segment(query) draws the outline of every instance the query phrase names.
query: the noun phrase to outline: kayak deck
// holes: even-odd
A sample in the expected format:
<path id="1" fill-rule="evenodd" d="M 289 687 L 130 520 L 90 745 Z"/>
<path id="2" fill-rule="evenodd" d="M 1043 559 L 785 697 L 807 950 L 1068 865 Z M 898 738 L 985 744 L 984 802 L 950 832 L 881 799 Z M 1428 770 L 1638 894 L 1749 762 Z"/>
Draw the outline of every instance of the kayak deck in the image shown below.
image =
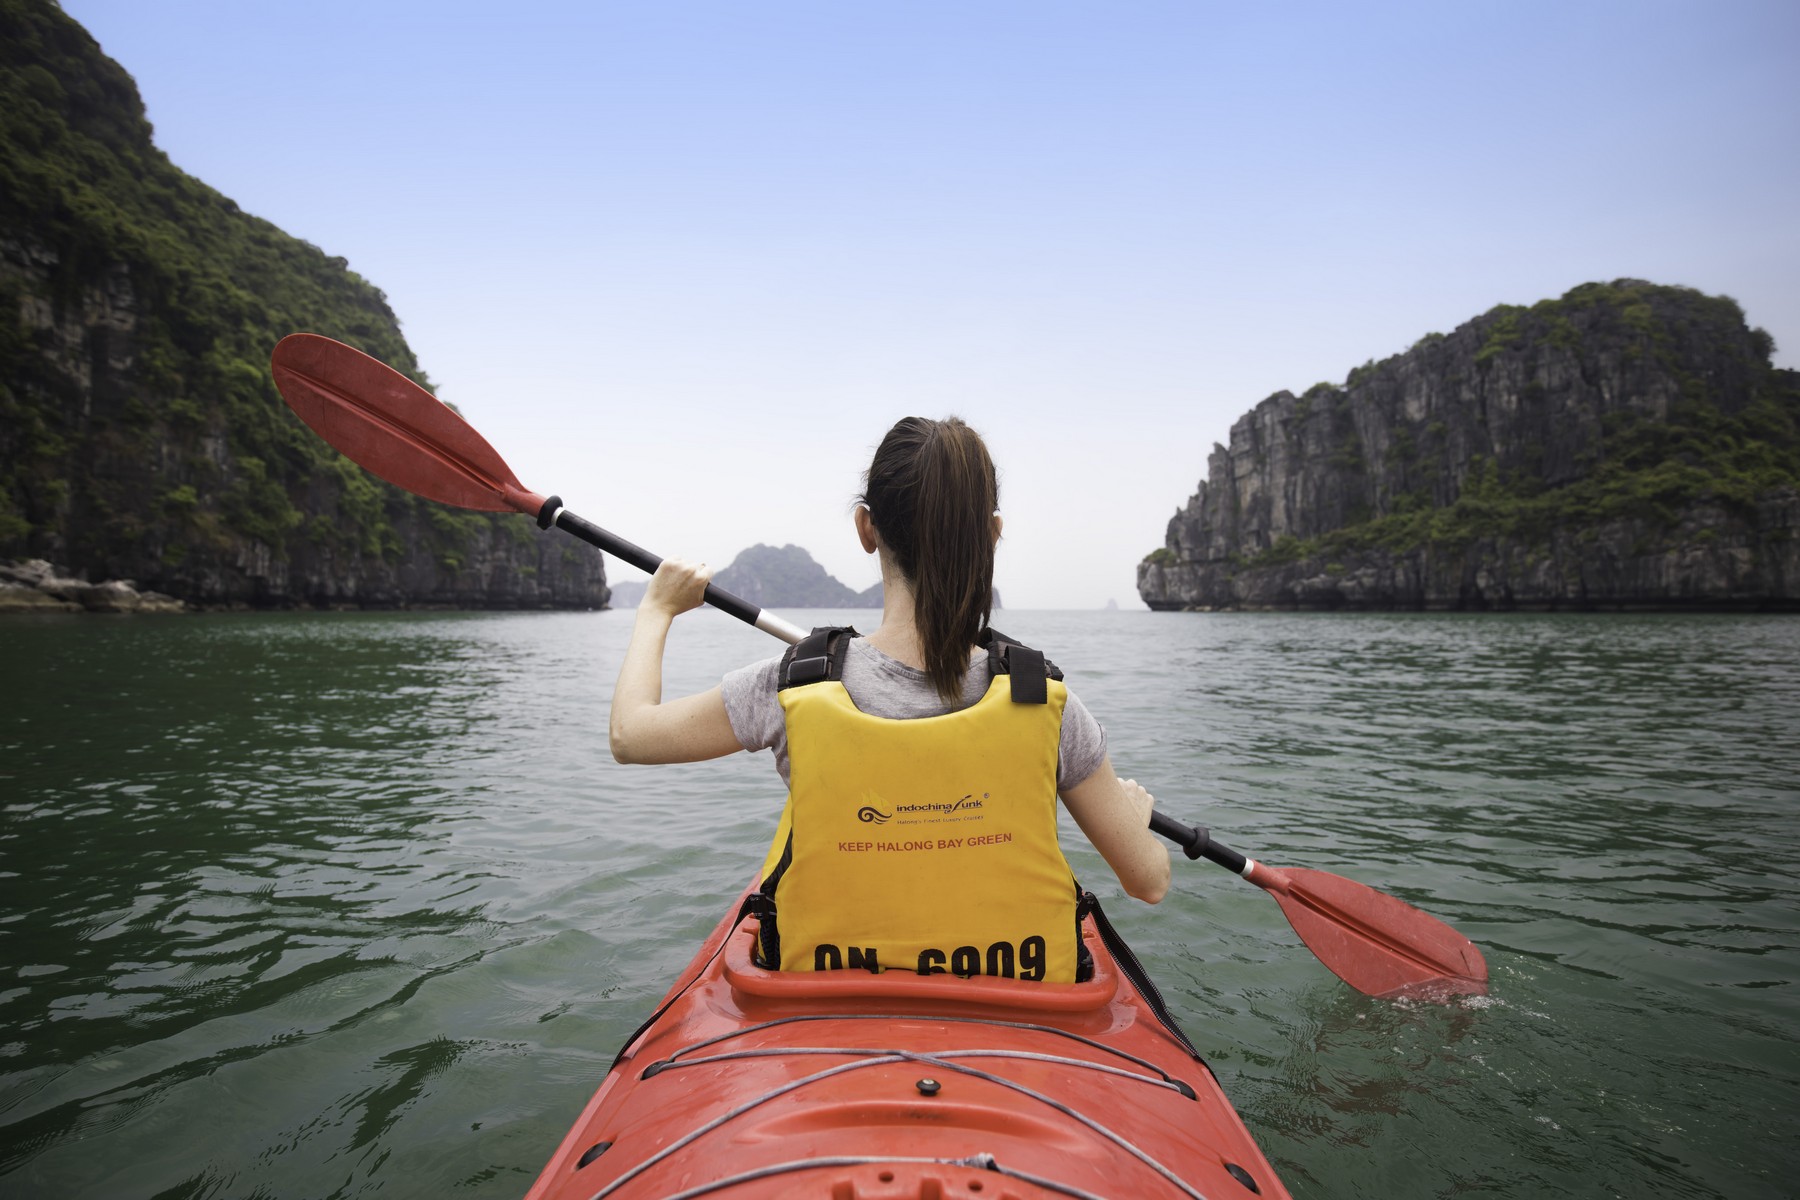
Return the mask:
<path id="1" fill-rule="evenodd" d="M 1205 1065 L 1187 1052 L 1131 987 L 1088 919 L 1083 931 L 1097 968 L 1092 981 L 1064 985 L 894 972 L 785 973 L 760 969 L 752 960 L 758 923 L 733 909 L 714 931 L 645 1029 L 633 1038 L 528 1195 L 528 1200 L 818 1196 L 838 1200 L 1036 1200 L 1041 1197 L 1204 1197 L 1210 1200 L 1288 1196 Z"/>

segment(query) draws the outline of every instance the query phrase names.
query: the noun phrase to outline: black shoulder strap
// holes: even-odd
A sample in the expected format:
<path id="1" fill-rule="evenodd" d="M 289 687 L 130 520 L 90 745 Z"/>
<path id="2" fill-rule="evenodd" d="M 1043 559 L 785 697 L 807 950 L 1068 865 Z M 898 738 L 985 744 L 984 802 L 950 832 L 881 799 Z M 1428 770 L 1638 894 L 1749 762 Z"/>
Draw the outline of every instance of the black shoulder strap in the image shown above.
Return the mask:
<path id="1" fill-rule="evenodd" d="M 783 655 L 778 690 L 841 678 L 851 639 L 861 635 L 852 627 L 816 627 Z M 988 650 L 994 673 L 1009 675 L 1012 701 L 1016 703 L 1041 704 L 1047 702 L 1047 680 L 1062 680 L 1062 671 L 1038 650 L 1019 643 L 990 628 L 983 631 L 977 643 Z"/>
<path id="2" fill-rule="evenodd" d="M 1047 679 L 1063 679 L 1062 672 L 1039 651 L 1012 640 L 990 628 L 983 632 L 977 643 L 988 650 L 994 673 L 1010 675 L 1011 698 L 1014 703 L 1042 704 L 1047 702 Z"/>
<path id="3" fill-rule="evenodd" d="M 860 635 L 852 626 L 837 627 L 816 627 L 785 653 L 781 663 L 778 690 L 831 680 L 841 679 L 844 660 L 847 656 L 850 640 Z"/>

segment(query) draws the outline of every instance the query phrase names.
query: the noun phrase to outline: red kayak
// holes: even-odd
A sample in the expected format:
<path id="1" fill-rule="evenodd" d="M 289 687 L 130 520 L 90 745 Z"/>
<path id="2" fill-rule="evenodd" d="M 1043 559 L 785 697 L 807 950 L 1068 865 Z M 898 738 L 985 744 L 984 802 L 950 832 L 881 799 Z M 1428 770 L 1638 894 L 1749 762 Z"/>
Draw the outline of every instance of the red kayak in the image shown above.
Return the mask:
<path id="1" fill-rule="evenodd" d="M 1089 982 L 1055 985 L 1000 978 L 857 971 L 786 973 L 761 969 L 752 960 L 758 924 L 740 903 L 717 926 L 651 1018 L 632 1038 L 526 1198 L 562 1200 L 821 1197 L 830 1200 L 1033 1200 L 1050 1197 L 1217 1200 L 1289 1197 L 1209 1070 L 1159 1012 L 1162 1002 L 1121 940 L 1087 916 L 1082 931 L 1096 970 Z"/>

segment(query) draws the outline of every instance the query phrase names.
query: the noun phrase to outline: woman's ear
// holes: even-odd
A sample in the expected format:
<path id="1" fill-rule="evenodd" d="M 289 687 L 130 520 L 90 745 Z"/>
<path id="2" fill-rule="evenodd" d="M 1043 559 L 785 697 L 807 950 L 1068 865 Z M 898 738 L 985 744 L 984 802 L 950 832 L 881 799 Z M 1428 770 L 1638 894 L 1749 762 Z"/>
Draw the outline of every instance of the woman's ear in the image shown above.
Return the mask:
<path id="1" fill-rule="evenodd" d="M 866 505 L 858 505 L 854 510 L 854 522 L 861 546 L 866 553 L 875 553 L 880 546 L 879 538 L 874 526 L 870 510 Z"/>
<path id="2" fill-rule="evenodd" d="M 997 544 L 1002 535 L 1003 521 L 1002 515 L 997 512 L 991 516 L 991 534 L 993 542 Z"/>

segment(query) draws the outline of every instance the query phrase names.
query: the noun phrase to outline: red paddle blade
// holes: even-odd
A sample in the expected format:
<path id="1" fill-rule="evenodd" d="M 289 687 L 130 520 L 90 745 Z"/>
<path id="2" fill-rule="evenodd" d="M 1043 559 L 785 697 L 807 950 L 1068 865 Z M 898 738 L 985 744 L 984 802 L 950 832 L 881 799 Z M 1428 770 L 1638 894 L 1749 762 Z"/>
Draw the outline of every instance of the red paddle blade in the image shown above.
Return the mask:
<path id="1" fill-rule="evenodd" d="M 1488 969 L 1482 955 L 1472 942 L 1442 921 L 1383 892 L 1327 872 L 1297 868 L 1280 868 L 1277 873 L 1287 881 L 1286 889 L 1268 888 L 1303 941 L 1328 968 L 1357 990 L 1380 998 L 1442 999 L 1455 995 L 1481 995 L 1487 992 Z"/>
<path id="2" fill-rule="evenodd" d="M 379 477 L 420 496 L 454 506 L 485 511 L 520 511 L 536 517 L 546 498 L 526 490 L 486 440 L 463 419 L 413 381 L 379 361 L 347 345 L 319 335 L 298 332 L 281 339 L 270 359 L 275 383 L 287 403 L 318 434 L 347 457 Z"/>

